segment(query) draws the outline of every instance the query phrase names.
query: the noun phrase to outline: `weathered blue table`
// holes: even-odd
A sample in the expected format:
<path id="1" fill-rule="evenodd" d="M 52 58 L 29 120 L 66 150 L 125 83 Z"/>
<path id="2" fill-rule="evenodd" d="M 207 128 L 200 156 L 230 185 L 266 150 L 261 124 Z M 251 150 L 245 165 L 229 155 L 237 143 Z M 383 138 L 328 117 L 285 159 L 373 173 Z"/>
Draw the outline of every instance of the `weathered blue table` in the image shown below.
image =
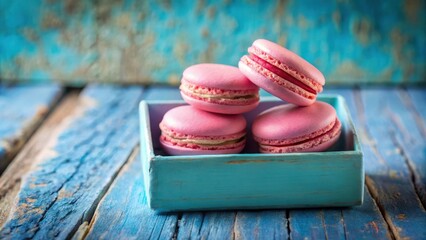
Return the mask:
<path id="1" fill-rule="evenodd" d="M 158 215 L 146 207 L 138 145 L 138 104 L 141 99 L 179 99 L 179 91 L 175 88 L 157 87 L 89 85 L 83 89 L 66 89 L 59 86 L 0 86 L 0 164 L 3 172 L 0 179 L 0 239 L 34 238 L 39 239 L 66 238 L 149 239 L 328 239 L 426 239 L 426 88 L 349 88 L 327 89 L 326 93 L 338 93 L 346 98 L 362 142 L 366 174 L 365 202 L 362 206 L 349 208 L 245 211 L 189 212 Z"/>

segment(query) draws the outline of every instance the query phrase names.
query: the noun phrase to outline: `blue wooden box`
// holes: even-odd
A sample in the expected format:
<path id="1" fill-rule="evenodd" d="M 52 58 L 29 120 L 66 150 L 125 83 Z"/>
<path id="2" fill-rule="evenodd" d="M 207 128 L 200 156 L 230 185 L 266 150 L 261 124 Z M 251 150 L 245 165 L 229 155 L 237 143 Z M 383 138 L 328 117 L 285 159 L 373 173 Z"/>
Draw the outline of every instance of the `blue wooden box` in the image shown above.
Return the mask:
<path id="1" fill-rule="evenodd" d="M 168 156 L 163 152 L 159 144 L 160 129 L 158 125 L 166 111 L 174 107 L 185 104 L 183 101 L 142 101 L 140 105 L 141 147 L 141 157 L 143 168 L 144 182 L 148 205 L 153 209 L 161 211 L 232 209 L 285 208 L 351 206 L 363 204 L 364 170 L 361 149 L 344 98 L 333 95 L 325 95 L 318 98 L 334 106 L 342 123 L 342 135 L 334 147 L 328 152 L 281 154 L 259 154 L 249 131 L 247 145 L 242 154 L 220 155 Z M 250 129 L 252 121 L 257 114 L 266 109 L 284 103 L 275 99 L 263 99 L 257 108 L 252 112 L 245 114 Z"/>

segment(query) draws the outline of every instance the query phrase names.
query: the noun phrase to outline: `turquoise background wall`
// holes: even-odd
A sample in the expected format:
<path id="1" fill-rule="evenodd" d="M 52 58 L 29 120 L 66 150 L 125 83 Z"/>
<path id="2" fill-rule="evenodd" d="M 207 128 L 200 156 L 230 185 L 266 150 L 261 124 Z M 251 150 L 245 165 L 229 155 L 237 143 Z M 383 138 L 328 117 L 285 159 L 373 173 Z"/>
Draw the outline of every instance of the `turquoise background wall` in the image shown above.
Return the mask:
<path id="1" fill-rule="evenodd" d="M 426 0 L 398 0 L 382 1 L 360 0 L 356 1 L 342 0 L 320 1 L 313 0 L 299 1 L 222 0 L 218 1 L 155 1 L 119 0 L 92 1 L 76 0 L 0 0 L 0 78 L 5 82 L 25 81 L 38 82 L 63 82 L 70 85 L 78 85 L 94 81 L 150 84 L 155 83 L 177 84 L 184 69 L 190 65 L 201 62 L 214 62 L 235 65 L 254 39 L 263 38 L 275 41 L 298 53 L 323 71 L 329 84 L 389 83 L 396 84 L 409 84 L 426 83 Z"/>

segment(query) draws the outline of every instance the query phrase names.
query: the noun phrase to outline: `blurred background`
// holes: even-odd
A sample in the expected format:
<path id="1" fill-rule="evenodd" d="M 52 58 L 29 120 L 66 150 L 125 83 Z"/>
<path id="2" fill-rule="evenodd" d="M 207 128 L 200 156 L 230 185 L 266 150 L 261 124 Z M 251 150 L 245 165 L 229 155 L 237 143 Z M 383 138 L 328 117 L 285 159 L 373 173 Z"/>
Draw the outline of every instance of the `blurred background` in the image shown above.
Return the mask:
<path id="1" fill-rule="evenodd" d="M 328 84 L 341 85 L 374 84 L 406 84 L 416 85 L 426 83 L 426 0 L 395 0 L 383 1 L 361 0 L 356 1 L 342 0 L 331 0 L 327 1 L 307 0 L 264 1 L 256 0 L 180 1 L 96 0 L 92 1 L 76 0 L 0 0 L 0 79 L 4 82 L 59 82 L 71 86 L 80 86 L 88 82 L 106 82 L 177 85 L 184 69 L 192 64 L 208 62 L 237 65 L 240 58 L 255 39 L 262 38 L 274 41 L 297 53 L 312 63 L 325 74 Z"/>

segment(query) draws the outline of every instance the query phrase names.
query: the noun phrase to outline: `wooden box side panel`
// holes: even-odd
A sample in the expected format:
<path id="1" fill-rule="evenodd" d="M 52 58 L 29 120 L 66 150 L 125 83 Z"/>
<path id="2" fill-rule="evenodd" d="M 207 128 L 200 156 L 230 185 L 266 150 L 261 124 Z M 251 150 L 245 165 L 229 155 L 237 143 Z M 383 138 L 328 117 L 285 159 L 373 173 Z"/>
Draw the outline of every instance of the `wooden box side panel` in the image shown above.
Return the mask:
<path id="1" fill-rule="evenodd" d="M 259 156 L 240 156 L 236 155 L 227 158 L 205 157 L 201 159 L 154 161 L 152 165 L 151 194 L 151 206 L 158 210 L 209 209 L 248 208 L 299 207 L 332 206 L 348 206 L 361 204 L 362 200 L 363 184 L 362 161 L 358 155 L 354 154 L 333 153 L 331 154 L 294 154 L 290 157 L 273 157 L 269 159 Z"/>

